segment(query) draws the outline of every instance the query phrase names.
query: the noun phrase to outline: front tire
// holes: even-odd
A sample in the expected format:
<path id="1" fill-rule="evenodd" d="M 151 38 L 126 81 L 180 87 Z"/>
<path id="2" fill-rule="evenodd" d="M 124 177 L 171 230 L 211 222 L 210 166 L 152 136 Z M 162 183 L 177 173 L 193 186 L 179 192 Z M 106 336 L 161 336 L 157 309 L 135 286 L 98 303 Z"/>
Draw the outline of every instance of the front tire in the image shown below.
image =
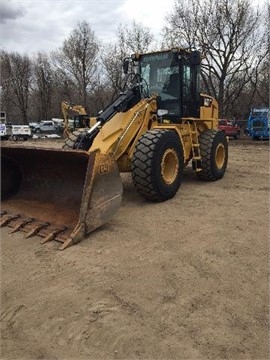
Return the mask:
<path id="1" fill-rule="evenodd" d="M 84 150 L 89 151 L 93 143 L 93 142 L 99 131 L 99 129 L 95 129 L 90 133 L 88 132 L 88 128 L 87 130 L 83 129 L 78 129 L 69 135 L 69 137 L 65 140 L 65 144 L 63 145 L 62 149 L 73 149 Z"/>
<path id="2" fill-rule="evenodd" d="M 136 189 L 141 196 L 146 199 L 159 202 L 167 200 L 173 197 L 177 192 L 181 184 L 183 176 L 184 161 L 182 144 L 180 138 L 174 131 L 166 130 L 150 130 L 141 136 L 135 148 L 132 161 L 131 172 L 133 182 Z"/>
<path id="3" fill-rule="evenodd" d="M 221 179 L 224 175 L 227 167 L 228 157 L 228 142 L 226 136 L 223 131 L 213 130 L 206 130 L 200 134 L 199 139 L 200 148 L 200 152 L 202 160 L 202 170 L 196 173 L 201 180 L 213 181 Z"/>
<path id="4" fill-rule="evenodd" d="M 87 132 L 84 130 L 77 130 L 72 133 L 66 138 L 63 147 L 62 145 L 62 149 L 70 149 L 68 150 L 74 149 L 75 145 L 75 144 L 77 141 L 79 136 L 85 135 Z"/>

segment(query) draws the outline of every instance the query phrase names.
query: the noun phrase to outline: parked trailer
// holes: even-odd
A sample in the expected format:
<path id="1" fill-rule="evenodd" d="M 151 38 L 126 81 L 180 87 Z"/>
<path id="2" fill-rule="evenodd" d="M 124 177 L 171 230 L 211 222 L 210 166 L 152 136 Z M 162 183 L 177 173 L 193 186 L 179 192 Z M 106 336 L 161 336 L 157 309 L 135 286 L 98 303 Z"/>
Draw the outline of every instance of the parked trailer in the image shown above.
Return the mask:
<path id="1" fill-rule="evenodd" d="M 7 135 L 10 140 L 23 140 L 25 141 L 32 137 L 32 134 L 31 129 L 29 125 L 6 125 L 7 130 Z"/>

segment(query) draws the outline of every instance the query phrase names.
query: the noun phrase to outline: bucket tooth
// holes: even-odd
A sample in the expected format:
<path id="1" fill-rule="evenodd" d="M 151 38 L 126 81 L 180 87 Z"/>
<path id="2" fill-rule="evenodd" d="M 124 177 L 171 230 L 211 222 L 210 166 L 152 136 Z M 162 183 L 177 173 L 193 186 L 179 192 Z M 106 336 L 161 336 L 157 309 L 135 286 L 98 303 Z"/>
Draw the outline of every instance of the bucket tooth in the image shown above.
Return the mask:
<path id="1" fill-rule="evenodd" d="M 59 228 L 53 229 L 43 240 L 42 239 L 40 243 L 43 244 L 49 241 L 54 240 L 56 236 L 60 233 L 65 231 L 66 229 L 66 227 L 61 227 L 63 228 Z"/>
<path id="2" fill-rule="evenodd" d="M 44 223 L 40 223 L 35 225 L 25 236 L 25 238 L 28 238 L 36 235 L 40 232 L 39 231 L 46 227 L 50 225 L 50 223 L 46 223 L 48 222 Z"/>
<path id="3" fill-rule="evenodd" d="M 69 238 L 61 245 L 60 244 L 59 250 L 64 250 L 69 247 L 73 245 L 74 245 L 73 239 L 71 237 Z"/>
<path id="4" fill-rule="evenodd" d="M 85 234 L 85 224 L 83 223 L 78 223 L 77 225 L 70 235 L 63 243 L 59 248 L 59 250 L 63 250 L 79 242 L 84 238 Z"/>
<path id="5" fill-rule="evenodd" d="M 14 220 L 18 219 L 20 216 L 21 215 L 17 215 L 5 214 L 3 217 L 3 219 L 0 224 L 0 227 L 2 227 L 6 226 L 11 222 Z"/>
<path id="6" fill-rule="evenodd" d="M 34 221 L 34 219 L 30 218 L 26 219 L 24 219 L 19 222 L 13 229 L 10 233 L 11 234 L 21 230 L 24 226 Z"/>

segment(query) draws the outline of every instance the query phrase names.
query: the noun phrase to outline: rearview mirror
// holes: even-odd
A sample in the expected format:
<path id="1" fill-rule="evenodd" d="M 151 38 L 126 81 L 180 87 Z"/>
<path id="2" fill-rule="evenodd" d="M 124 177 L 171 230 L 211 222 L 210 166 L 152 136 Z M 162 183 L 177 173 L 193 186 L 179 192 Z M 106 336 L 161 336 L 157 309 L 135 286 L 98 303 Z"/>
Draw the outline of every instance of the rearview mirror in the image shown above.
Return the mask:
<path id="1" fill-rule="evenodd" d="M 190 61 L 191 65 L 200 65 L 201 61 L 201 56 L 199 51 L 195 50 L 196 51 L 192 51 L 190 55 Z"/>
<path id="2" fill-rule="evenodd" d="M 124 74 L 127 74 L 128 73 L 129 65 L 129 59 L 125 58 L 127 59 L 124 59 L 123 64 L 123 70 Z"/>

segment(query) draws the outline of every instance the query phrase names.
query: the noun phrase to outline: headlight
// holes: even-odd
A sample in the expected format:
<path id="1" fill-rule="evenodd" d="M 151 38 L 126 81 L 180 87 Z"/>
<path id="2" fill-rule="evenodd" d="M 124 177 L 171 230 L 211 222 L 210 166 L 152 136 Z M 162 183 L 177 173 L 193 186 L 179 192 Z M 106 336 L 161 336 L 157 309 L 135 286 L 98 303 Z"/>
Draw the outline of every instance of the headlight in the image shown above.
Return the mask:
<path id="1" fill-rule="evenodd" d="M 204 100 L 204 106 L 206 107 L 210 107 L 212 103 L 212 98 L 209 98 L 205 97 Z"/>

